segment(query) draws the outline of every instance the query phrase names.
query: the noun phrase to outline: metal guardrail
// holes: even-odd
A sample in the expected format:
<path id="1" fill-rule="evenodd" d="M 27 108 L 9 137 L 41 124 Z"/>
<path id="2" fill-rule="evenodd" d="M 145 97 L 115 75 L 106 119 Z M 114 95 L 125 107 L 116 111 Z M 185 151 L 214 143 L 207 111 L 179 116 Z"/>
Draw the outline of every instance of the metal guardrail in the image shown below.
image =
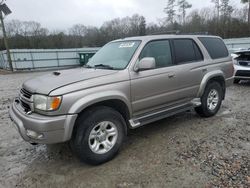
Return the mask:
<path id="1" fill-rule="evenodd" d="M 47 68 L 45 69 L 51 68 L 72 66 L 80 66 L 79 59 L 79 53 L 95 53 L 100 49 L 98 48 L 79 48 L 75 49 L 24 49 L 20 50 L 16 49 L 10 50 L 12 61 L 13 69 L 16 70 L 31 70 L 40 69 Z M 1 51 L 0 54 L 0 68 L 8 70 L 9 69 L 9 65 L 7 61 L 7 56 L 6 51 Z"/>
<path id="2" fill-rule="evenodd" d="M 233 39 L 225 39 L 224 41 L 228 48 L 230 52 L 239 51 L 239 50 L 248 49 L 250 48 L 250 38 L 237 38 Z"/>

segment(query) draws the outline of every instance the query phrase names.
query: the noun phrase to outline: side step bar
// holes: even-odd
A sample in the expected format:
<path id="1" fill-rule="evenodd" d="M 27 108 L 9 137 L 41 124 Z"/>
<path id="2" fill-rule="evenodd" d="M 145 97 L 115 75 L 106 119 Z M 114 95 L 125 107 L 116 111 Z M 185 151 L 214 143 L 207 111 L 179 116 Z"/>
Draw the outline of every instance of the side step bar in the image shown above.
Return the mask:
<path id="1" fill-rule="evenodd" d="M 190 103 L 170 108 L 164 109 L 148 114 L 133 118 L 134 119 L 129 120 L 130 125 L 132 129 L 157 121 L 174 115 L 179 113 L 187 111 L 193 109 L 193 107 L 196 107 L 200 105 L 201 104 L 199 100 L 197 99 L 193 101 Z"/>

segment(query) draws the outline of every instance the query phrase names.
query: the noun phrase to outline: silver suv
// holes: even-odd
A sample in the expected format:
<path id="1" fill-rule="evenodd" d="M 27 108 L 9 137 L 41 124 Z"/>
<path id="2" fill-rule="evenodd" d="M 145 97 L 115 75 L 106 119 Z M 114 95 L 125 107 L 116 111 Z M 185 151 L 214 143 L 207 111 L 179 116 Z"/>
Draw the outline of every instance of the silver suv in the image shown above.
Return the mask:
<path id="1" fill-rule="evenodd" d="M 225 96 L 226 86 L 232 84 L 234 70 L 232 60 L 224 43 L 221 38 L 213 36 L 167 35 L 135 37 L 116 40 L 105 45 L 85 66 L 80 68 L 55 72 L 26 81 L 10 109 L 10 116 L 23 139 L 31 143 L 51 144 L 69 141 L 72 148 L 82 161 L 92 164 L 100 164 L 112 159 L 117 153 L 129 129 L 133 129 L 178 113 L 195 108 L 196 112 L 203 117 L 210 117 L 217 113 Z"/>
<path id="2" fill-rule="evenodd" d="M 245 50 L 243 51 L 235 52 L 233 55 L 234 58 L 233 59 L 235 72 L 234 75 L 234 83 L 238 83 L 242 80 L 250 80 L 250 50 Z"/>

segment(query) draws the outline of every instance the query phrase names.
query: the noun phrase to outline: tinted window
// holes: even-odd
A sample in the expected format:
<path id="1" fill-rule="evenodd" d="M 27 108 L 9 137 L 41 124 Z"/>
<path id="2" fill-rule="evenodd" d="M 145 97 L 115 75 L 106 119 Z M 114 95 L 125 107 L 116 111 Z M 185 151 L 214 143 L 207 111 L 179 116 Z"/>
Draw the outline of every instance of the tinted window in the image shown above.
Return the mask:
<path id="1" fill-rule="evenodd" d="M 176 39 L 173 41 L 174 45 L 175 55 L 176 59 L 176 63 L 179 64 L 190 62 L 195 62 L 203 60 L 203 57 L 199 48 L 193 40 L 187 39 Z"/>
<path id="2" fill-rule="evenodd" d="M 224 43 L 221 39 L 217 38 L 205 37 L 200 37 L 199 39 L 205 47 L 207 50 L 209 54 L 212 59 L 216 59 L 226 57 L 229 55 L 228 52 L 228 51 Z"/>
<path id="3" fill-rule="evenodd" d="M 196 56 L 196 60 L 198 61 L 202 61 L 204 59 L 200 49 L 194 41 L 193 44 Z"/>
<path id="4" fill-rule="evenodd" d="M 168 40 L 163 40 L 165 41 L 153 41 L 147 44 L 144 48 L 141 53 L 140 58 L 141 59 L 145 57 L 154 57 L 156 62 L 156 68 L 158 68 L 170 66 L 172 65 L 172 61 L 170 44 Z"/>

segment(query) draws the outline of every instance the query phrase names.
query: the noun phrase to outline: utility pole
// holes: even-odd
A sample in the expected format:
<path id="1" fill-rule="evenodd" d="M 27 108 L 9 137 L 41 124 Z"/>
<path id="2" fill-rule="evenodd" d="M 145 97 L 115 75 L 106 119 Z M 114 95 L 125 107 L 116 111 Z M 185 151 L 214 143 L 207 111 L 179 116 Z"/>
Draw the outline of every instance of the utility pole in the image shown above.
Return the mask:
<path id="1" fill-rule="evenodd" d="M 7 56 L 8 61 L 10 70 L 13 72 L 13 69 L 11 57 L 8 43 L 7 36 L 4 23 L 3 19 L 3 15 L 1 10 L 0 15 L 1 24 L 3 35 L 4 45 L 5 45 Z"/>
<path id="2" fill-rule="evenodd" d="M 250 0 L 248 0 L 248 24 L 250 24 Z"/>
<path id="3" fill-rule="evenodd" d="M 4 44 L 6 49 L 8 64 L 9 62 L 9 67 L 12 72 L 13 72 L 13 68 L 12 63 L 11 56 L 8 43 L 6 31 L 4 23 L 4 19 L 3 14 L 7 15 L 11 13 L 10 9 L 9 9 L 5 3 L 3 5 L 4 0 L 2 0 L 2 2 L 0 4 L 0 18 L 1 24 L 3 35 Z"/>

